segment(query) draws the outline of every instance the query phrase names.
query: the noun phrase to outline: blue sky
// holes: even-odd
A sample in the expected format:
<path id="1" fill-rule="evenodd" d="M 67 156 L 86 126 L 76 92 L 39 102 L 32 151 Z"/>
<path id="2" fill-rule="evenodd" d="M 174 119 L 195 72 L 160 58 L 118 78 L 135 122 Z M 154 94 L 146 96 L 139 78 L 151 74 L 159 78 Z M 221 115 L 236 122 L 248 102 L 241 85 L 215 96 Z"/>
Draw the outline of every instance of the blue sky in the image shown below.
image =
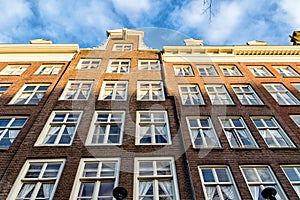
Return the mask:
<path id="1" fill-rule="evenodd" d="M 181 45 L 184 38 L 196 38 L 204 40 L 204 45 L 235 45 L 244 44 L 248 41 L 255 40 L 265 41 L 272 45 L 290 45 L 289 36 L 295 30 L 300 30 L 300 17 L 299 12 L 300 0 L 213 0 L 213 15 L 210 22 L 208 13 L 204 13 L 203 0 L 8 0 L 0 0 L 1 17 L 0 22 L 0 43 L 28 43 L 30 39 L 46 38 L 56 43 L 78 43 L 81 48 L 91 48 L 100 45 L 106 38 L 106 30 L 124 28 L 140 29 L 145 30 L 145 42 L 149 47 L 162 49 L 162 45 Z"/>

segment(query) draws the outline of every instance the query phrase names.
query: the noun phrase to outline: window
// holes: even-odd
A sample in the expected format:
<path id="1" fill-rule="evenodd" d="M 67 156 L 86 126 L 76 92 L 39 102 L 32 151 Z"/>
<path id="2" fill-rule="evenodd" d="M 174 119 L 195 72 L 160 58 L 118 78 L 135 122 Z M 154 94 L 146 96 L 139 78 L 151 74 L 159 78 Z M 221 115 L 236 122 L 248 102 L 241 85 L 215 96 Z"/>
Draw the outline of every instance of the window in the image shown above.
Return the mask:
<path id="1" fill-rule="evenodd" d="M 218 76 L 218 74 L 214 66 L 212 65 L 196 65 L 198 71 L 201 77 L 202 76 Z"/>
<path id="2" fill-rule="evenodd" d="M 126 81 L 103 81 L 102 86 L 99 97 L 99 100 L 126 100 L 127 98 L 127 92 L 128 82 Z"/>
<path id="3" fill-rule="evenodd" d="M 138 81 L 137 87 L 137 100 L 143 101 L 141 100 L 148 101 L 163 101 L 165 100 L 163 86 L 163 82 L 161 81 Z"/>
<path id="4" fill-rule="evenodd" d="M 140 144 L 144 145 L 149 144 L 149 145 L 160 144 L 171 144 L 170 132 L 169 128 L 167 112 L 165 111 L 137 111 L 137 120 L 136 118 L 137 129 L 136 144 Z"/>
<path id="5" fill-rule="evenodd" d="M 278 103 L 280 105 L 299 105 L 300 103 L 288 89 L 283 85 L 279 83 L 277 84 L 263 84 L 264 87 Z"/>
<path id="6" fill-rule="evenodd" d="M 14 117 L 10 117 L 2 116 L 4 117 L 0 117 L 0 149 L 8 149 L 18 135 L 22 128 L 26 122 L 27 121 L 27 117 L 22 116 Z"/>
<path id="7" fill-rule="evenodd" d="M 0 75 L 20 75 L 24 73 L 29 66 L 30 65 L 9 65 L 5 67 L 0 73 Z"/>
<path id="8" fill-rule="evenodd" d="M 275 68 L 277 72 L 281 74 L 284 77 L 290 77 L 299 76 L 299 75 L 294 69 L 289 66 L 273 66 L 273 68 Z"/>
<path id="9" fill-rule="evenodd" d="M 174 65 L 174 69 L 176 77 L 177 76 L 194 76 L 192 69 L 193 68 L 189 65 Z"/>
<path id="10" fill-rule="evenodd" d="M 265 66 L 248 66 L 249 69 L 255 77 L 271 77 L 273 76 Z"/>
<path id="11" fill-rule="evenodd" d="M 246 125 L 242 117 L 219 117 L 220 122 L 225 133 L 227 139 L 229 143 L 232 148 L 257 148 L 257 145 Z"/>
<path id="12" fill-rule="evenodd" d="M 130 69 L 130 60 L 128 59 L 123 60 L 119 59 L 112 59 L 114 60 L 110 60 L 109 63 L 108 67 L 106 72 L 109 73 L 129 73 Z"/>
<path id="13" fill-rule="evenodd" d="M 138 69 L 141 70 L 158 70 L 162 69 L 160 67 L 160 61 L 158 60 L 139 60 L 138 63 Z"/>
<path id="14" fill-rule="evenodd" d="M 220 65 L 220 67 L 225 77 L 226 76 L 242 76 L 242 75 L 238 68 L 234 65 Z"/>
<path id="15" fill-rule="evenodd" d="M 23 104 L 32 105 L 37 105 L 41 100 L 45 94 L 50 84 L 25 84 L 15 96 L 11 101 L 9 104 L 16 104 L 25 105 Z"/>
<path id="16" fill-rule="evenodd" d="M 44 64 L 39 67 L 39 69 L 34 73 L 37 75 L 57 75 L 60 71 L 64 65 L 65 64 Z"/>
<path id="17" fill-rule="evenodd" d="M 253 199 L 254 200 L 261 200 L 265 199 L 261 196 L 261 192 L 264 188 L 268 187 L 272 187 L 276 189 L 277 193 L 278 194 L 274 197 L 278 200 L 283 200 L 288 199 L 285 195 L 275 176 L 272 171 L 268 166 L 241 166 L 241 170 L 243 175 L 245 179 Z"/>
<path id="18" fill-rule="evenodd" d="M 101 59 L 91 59 L 85 58 L 87 59 L 80 59 L 80 61 L 77 66 L 76 69 L 99 69 L 101 61 Z"/>
<path id="19" fill-rule="evenodd" d="M 134 184 L 135 182 L 134 189 L 135 193 L 134 195 L 134 199 L 154 199 L 152 200 L 166 199 L 179 200 L 179 194 L 178 190 L 177 181 L 174 158 L 164 157 L 151 157 L 147 158 L 135 158 L 135 171 Z"/>
<path id="20" fill-rule="evenodd" d="M 91 145 L 104 145 L 102 144 L 111 145 L 120 145 L 122 140 L 124 129 L 124 124 L 125 112 L 123 111 L 96 111 L 94 115 L 93 119 L 89 133 L 86 143 L 86 144 Z"/>
<path id="21" fill-rule="evenodd" d="M 300 115 L 290 115 L 290 116 L 292 119 L 300 129 Z"/>
<path id="22" fill-rule="evenodd" d="M 238 193 L 234 180 L 228 167 L 226 166 L 199 166 L 199 172 L 205 197 L 206 200 L 211 200 L 215 199 L 220 200 L 239 200 L 241 199 Z"/>
<path id="23" fill-rule="evenodd" d="M 232 105 L 234 104 L 229 95 L 224 85 L 219 84 L 217 85 L 205 85 L 205 87 L 209 96 L 210 100 L 213 105 Z"/>
<path id="24" fill-rule="evenodd" d="M 289 180 L 298 196 L 300 199 L 300 167 L 299 165 L 295 165 L 293 166 L 282 166 L 282 168 L 285 174 Z"/>
<path id="25" fill-rule="evenodd" d="M 232 87 L 235 93 L 240 101 L 242 105 L 261 105 L 263 104 L 259 97 L 258 96 L 255 92 L 250 85 L 232 85 Z"/>
<path id="26" fill-rule="evenodd" d="M 300 91 L 300 83 L 292 83 L 292 84 L 296 89 L 299 93 Z"/>
<path id="27" fill-rule="evenodd" d="M 6 92 L 10 85 L 11 84 L 0 84 L 0 96 L 2 96 L 2 94 Z"/>
<path id="28" fill-rule="evenodd" d="M 98 199 L 113 200 L 113 196 L 112 194 L 113 190 L 118 184 L 118 180 L 120 165 L 120 159 L 116 158 L 82 158 L 80 162 L 70 199 L 85 200 L 96 200 Z"/>
<path id="29" fill-rule="evenodd" d="M 113 49 L 113 51 L 132 51 L 132 44 L 114 44 Z"/>
<path id="30" fill-rule="evenodd" d="M 181 98 L 182 104 L 185 105 L 203 105 L 205 104 L 203 99 L 199 88 L 198 85 L 179 85 L 179 90 Z"/>
<path id="31" fill-rule="evenodd" d="M 39 138 L 36 143 L 36 145 L 70 145 L 72 142 L 78 126 L 81 116 L 81 111 L 53 111 L 46 124 Z"/>
<path id="32" fill-rule="evenodd" d="M 259 132 L 268 146 L 269 147 L 294 147 L 294 145 L 290 139 L 288 137 L 284 131 L 276 121 L 275 118 L 268 116 L 264 116 L 266 117 L 251 117 L 251 118 Z"/>
<path id="33" fill-rule="evenodd" d="M 218 139 L 212 123 L 209 117 L 205 116 L 202 116 L 198 117 L 194 116 L 192 117 L 187 117 L 187 122 L 193 146 L 193 148 L 220 148 L 221 146 Z"/>
<path id="34" fill-rule="evenodd" d="M 34 159 L 36 160 L 27 160 L 22 169 L 17 180 L 16 180 L 12 189 L 11 190 L 7 199 L 14 199 L 19 200 L 28 199 L 43 199 L 52 200 L 62 172 L 65 163 L 65 159 L 54 159 L 40 160 Z"/>
<path id="35" fill-rule="evenodd" d="M 93 81 L 83 80 L 72 80 L 74 81 L 69 80 L 60 98 L 60 100 L 87 100 L 88 98 L 92 87 Z"/>

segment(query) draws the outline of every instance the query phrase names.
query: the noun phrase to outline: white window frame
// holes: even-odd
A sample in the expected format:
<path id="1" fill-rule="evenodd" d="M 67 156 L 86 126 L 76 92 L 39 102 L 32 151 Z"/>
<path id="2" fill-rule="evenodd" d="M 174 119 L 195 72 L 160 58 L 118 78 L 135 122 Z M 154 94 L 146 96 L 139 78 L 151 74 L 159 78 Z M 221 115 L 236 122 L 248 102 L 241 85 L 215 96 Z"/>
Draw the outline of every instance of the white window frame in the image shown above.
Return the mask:
<path id="1" fill-rule="evenodd" d="M 159 70 L 161 69 L 161 65 L 159 60 L 138 60 L 138 69 L 141 70 Z"/>
<path id="2" fill-rule="evenodd" d="M 218 193 L 220 200 L 225 200 L 225 199 L 222 192 L 221 187 L 231 186 L 234 190 L 234 193 L 235 197 L 230 199 L 239 200 L 241 200 L 241 198 L 235 182 L 230 170 L 228 166 L 224 165 L 199 165 L 198 168 L 200 179 L 201 179 L 202 187 L 204 194 L 206 200 L 208 200 L 213 199 L 208 196 L 206 189 L 206 187 L 216 187 L 216 192 Z M 211 170 L 213 176 L 215 181 L 213 182 L 206 182 L 204 179 L 203 175 L 202 170 Z M 229 181 L 220 181 L 216 170 L 226 170 L 227 174 L 227 179 L 228 177 Z"/>
<path id="3" fill-rule="evenodd" d="M 272 187 L 276 189 L 277 193 L 278 194 L 274 197 L 278 200 L 283 200 L 288 199 L 285 194 L 282 188 L 272 170 L 268 165 L 242 165 L 241 164 L 240 169 L 253 199 L 253 200 L 262 199 L 261 192 L 264 188 L 268 187 Z M 247 178 L 245 174 L 244 169 L 251 169 L 252 171 L 256 176 L 258 180 L 254 180 L 250 182 Z M 268 178 L 270 178 L 273 180 L 267 181 L 263 180 L 261 175 L 259 173 L 263 170 L 267 170 L 268 174 Z M 255 186 L 260 188 L 259 189 L 256 194 L 256 196 L 254 196 L 253 192 L 252 194 L 253 190 L 251 192 L 250 186 L 255 187 Z M 267 179 L 266 174 L 265 172 L 264 175 L 264 179 Z"/>
<path id="4" fill-rule="evenodd" d="M 300 83 L 293 83 L 291 84 L 294 88 L 295 86 L 295 88 L 299 93 L 300 91 Z"/>
<path id="5" fill-rule="evenodd" d="M 234 103 L 231 98 L 225 86 L 226 85 L 220 84 L 208 84 L 206 85 L 205 86 L 206 90 L 212 104 L 213 105 L 234 105 Z M 209 88 L 213 88 L 213 91 L 209 91 L 208 87 Z M 223 91 L 218 91 L 217 87 L 218 88 L 219 88 Z M 222 98 L 222 96 L 225 97 L 227 98 Z M 216 104 L 216 100 L 218 101 Z M 216 98 L 213 98 L 214 97 Z"/>
<path id="6" fill-rule="evenodd" d="M 286 133 L 282 128 L 275 118 L 271 116 L 252 116 L 251 119 L 254 125 L 255 125 L 261 136 L 262 137 L 269 148 L 294 148 L 295 146 L 289 137 Z M 259 120 L 263 127 L 257 127 L 257 126 L 254 121 L 255 120 Z M 274 144 L 272 145 L 268 144 L 267 140 L 265 139 L 271 139 Z M 267 120 L 272 122 L 273 126 L 270 126 L 264 121 Z M 287 144 L 283 146 L 281 145 L 279 141 L 282 140 Z M 276 134 L 274 132 L 275 130 L 277 135 L 275 135 Z"/>
<path id="7" fill-rule="evenodd" d="M 137 81 L 137 100 L 140 101 L 165 101 L 164 86 L 162 81 Z M 143 96 L 142 93 L 145 92 L 149 94 L 149 99 L 143 99 L 146 95 Z M 159 85 L 159 87 L 152 87 L 155 85 Z M 142 87 L 142 85 L 147 85 L 144 87 Z M 153 94 L 156 92 L 158 95 Z M 154 98 L 155 97 L 157 98 Z"/>
<path id="8" fill-rule="evenodd" d="M 22 105 L 38 105 L 41 100 L 42 100 L 46 93 L 49 88 L 50 84 L 24 84 L 23 86 L 13 98 L 9 103 L 9 104 Z M 38 103 L 29 103 L 36 95 L 37 94 L 42 94 L 42 97 L 40 98 Z M 25 91 L 25 90 L 27 86 L 29 87 L 34 86 L 35 88 L 29 92 Z M 16 104 L 17 100 L 22 100 L 20 99 L 25 99 L 27 100 L 23 103 L 21 104 L 17 103 Z M 44 87 L 47 86 L 47 88 L 46 90 L 38 91 L 39 86 L 40 87 Z M 26 96 L 26 94 L 28 94 L 30 95 L 26 98 L 20 98 L 24 95 Z"/>
<path id="9" fill-rule="evenodd" d="M 38 139 L 35 144 L 35 146 L 71 146 L 73 141 L 82 116 L 82 111 L 73 111 L 68 110 L 64 111 L 52 111 L 52 112 L 45 125 Z M 71 139 L 69 143 L 59 143 L 65 133 L 66 129 L 69 125 L 75 125 L 74 131 L 73 132 L 70 136 Z M 47 144 L 45 140 L 48 135 L 57 135 L 55 138 L 54 143 L 51 143 Z M 58 114 L 65 114 L 63 121 L 55 122 L 56 121 L 52 121 L 56 118 L 54 117 Z M 77 121 L 68 121 L 69 117 L 70 114 L 74 114 L 79 115 Z M 57 131 L 51 134 L 50 131 L 51 127 L 59 127 L 58 134 Z"/>
<path id="10" fill-rule="evenodd" d="M 175 76 L 194 76 L 193 70 L 191 65 L 186 64 L 182 64 L 180 65 L 173 65 Z"/>
<path id="11" fill-rule="evenodd" d="M 76 69 L 85 70 L 95 70 L 100 68 L 101 60 L 100 58 L 96 59 L 97 58 L 81 58 L 77 66 L 76 65 Z"/>
<path id="12" fill-rule="evenodd" d="M 273 77 L 273 75 L 264 65 L 261 65 L 257 66 L 247 66 L 248 68 L 252 73 L 255 77 Z"/>
<path id="13" fill-rule="evenodd" d="M 130 67 L 131 63 L 130 59 L 110 59 L 109 62 L 106 73 L 129 73 L 130 71 Z M 116 68 L 116 71 L 113 71 L 113 68 Z M 114 64 L 112 63 L 116 62 L 119 64 Z M 122 69 L 125 68 L 126 70 Z M 123 62 L 125 63 L 122 63 Z"/>
<path id="14" fill-rule="evenodd" d="M 128 86 L 128 81 L 103 81 L 100 92 L 98 100 L 110 101 L 114 100 L 115 101 L 125 101 L 127 100 Z M 116 99 L 117 95 L 118 97 L 121 96 L 118 92 L 124 93 L 121 99 Z M 109 96 L 111 96 L 111 99 L 104 99 Z M 125 83 L 125 88 L 123 87 L 119 87 L 120 85 L 124 85 Z M 107 87 L 107 85 L 113 85 L 113 87 Z M 107 95 L 107 92 L 111 92 L 111 94 L 109 95 Z"/>
<path id="15" fill-rule="evenodd" d="M 96 146 L 109 145 L 121 145 L 123 140 L 124 131 L 125 117 L 125 111 L 106 111 L 100 110 L 102 111 L 95 111 L 90 127 L 88 135 L 86 141 L 86 145 Z M 105 125 L 105 132 L 103 135 L 103 143 L 93 143 L 93 138 L 96 130 L 96 126 L 99 126 L 100 124 L 103 128 Z M 109 137 L 111 134 L 110 129 L 112 125 L 116 125 L 120 128 L 119 141 L 115 143 L 110 143 L 109 141 Z M 99 113 L 100 114 L 108 114 L 108 116 L 107 121 L 97 121 Z M 121 118 L 120 121 L 112 121 L 112 118 L 113 114 L 121 114 Z M 97 133 L 98 138 L 99 137 L 99 133 Z M 112 135 L 116 135 L 115 133 Z"/>
<path id="16" fill-rule="evenodd" d="M 239 100 L 242 105 L 263 105 L 263 103 L 259 97 L 253 89 L 251 85 L 246 85 L 246 84 L 244 85 L 231 85 L 232 88 Z M 256 101 L 256 103 L 252 102 L 255 101 Z M 245 90 L 246 88 L 246 92 Z"/>
<path id="17" fill-rule="evenodd" d="M 219 65 L 219 66 L 221 70 L 225 77 L 226 76 L 242 76 L 242 74 L 236 65 L 232 65 L 228 64 L 230 65 Z M 227 71 L 224 71 L 225 70 Z"/>
<path id="18" fill-rule="evenodd" d="M 36 185 L 31 197 L 30 200 L 34 200 L 37 194 L 39 189 L 42 185 L 42 183 L 49 183 L 50 180 L 54 185 L 52 191 L 49 197 L 49 200 L 52 200 L 55 194 L 56 189 L 66 161 L 66 159 L 30 159 L 26 161 L 21 170 L 16 181 L 15 181 L 13 186 L 7 198 L 8 199 L 24 199 L 22 198 L 17 198 L 18 194 L 19 194 L 23 184 L 22 181 L 24 181 L 24 183 L 36 183 Z M 59 170 L 58 170 L 56 178 L 45 178 L 42 176 L 44 173 L 48 164 L 56 164 L 54 163 L 59 163 L 61 164 Z M 25 178 L 31 164 L 43 164 L 43 166 L 41 170 L 38 178 Z"/>
<path id="19" fill-rule="evenodd" d="M 0 137 L 0 141 L 2 141 L 5 135 L 8 133 L 9 138 L 5 138 L 5 140 L 7 140 L 9 139 L 11 143 L 9 146 L 1 146 L 0 144 L 0 149 L 8 149 L 12 144 L 14 140 L 18 135 L 21 131 L 22 129 L 25 125 L 28 119 L 28 117 L 26 116 L 0 116 L 0 120 L 9 120 L 9 121 L 6 126 L 1 126 L 1 123 L 0 126 L 0 131 L 1 129 Z M 16 119 L 26 119 L 22 126 L 12 126 Z M 18 131 L 17 133 L 13 131 Z M 12 133 L 9 132 L 12 131 Z"/>
<path id="20" fill-rule="evenodd" d="M 134 198 L 132 199 L 140 199 L 139 196 L 140 196 L 139 191 L 140 190 L 139 185 L 140 181 L 146 180 L 144 181 L 152 182 L 153 186 L 153 200 L 159 200 L 159 194 L 158 189 L 160 180 L 164 181 L 168 181 L 167 180 L 171 183 L 173 196 L 169 199 L 176 200 L 180 200 L 178 185 L 177 177 L 176 168 L 174 157 L 135 157 L 134 162 Z M 140 170 L 140 165 L 138 165 L 142 162 L 152 162 L 153 164 L 153 175 L 141 175 L 139 174 Z M 169 162 L 170 164 L 170 174 L 168 174 L 168 170 L 165 175 L 163 174 L 157 174 L 158 170 L 161 170 L 162 172 L 167 169 L 165 168 L 161 168 L 157 167 L 159 162 Z"/>
<path id="21" fill-rule="evenodd" d="M 2 96 L 9 88 L 11 84 L 0 84 L 0 96 Z M 3 90 L 5 86 L 6 87 L 8 87 L 4 90 Z"/>
<path id="22" fill-rule="evenodd" d="M 81 158 L 74 183 L 73 186 L 71 194 L 70 199 L 78 199 L 78 195 L 80 190 L 81 183 L 84 182 L 91 182 L 95 183 L 93 192 L 93 196 L 90 198 L 93 200 L 97 200 L 98 194 L 99 188 L 100 190 L 101 181 L 110 180 L 114 180 L 114 189 L 117 185 L 118 187 L 120 168 L 120 158 L 113 158 L 115 157 L 107 158 L 100 158 L 96 157 L 98 158 Z M 86 163 L 98 163 L 98 168 L 96 173 L 97 175 L 96 176 L 88 177 L 84 177 L 83 175 Z M 107 171 L 102 171 L 103 162 L 104 163 L 115 163 L 114 176 L 101 176 L 101 172 L 109 172 Z M 95 171 L 89 170 L 85 171 L 88 172 L 92 173 Z M 108 197 L 112 197 L 112 194 L 111 196 Z"/>
<path id="23" fill-rule="evenodd" d="M 229 144 L 230 144 L 231 148 L 258 148 L 258 146 L 250 131 L 247 126 L 242 117 L 238 116 L 220 116 L 222 117 L 218 117 L 221 125 Z M 233 120 L 238 120 L 241 126 L 237 126 L 235 125 Z M 238 131 L 241 131 L 246 135 L 242 136 Z M 244 140 L 250 143 L 249 145 L 245 144 Z"/>
<path id="24" fill-rule="evenodd" d="M 91 80 L 69 80 L 65 87 L 63 92 L 59 99 L 60 100 L 68 100 L 77 101 L 88 100 L 89 96 L 93 86 L 93 81 Z M 75 91 L 74 98 L 70 99 L 67 99 L 66 96 L 68 92 L 73 91 L 71 90 Z M 81 91 L 86 91 L 87 95 L 86 95 L 85 99 L 78 99 L 78 97 Z M 72 83 L 73 84 L 79 84 L 79 87 L 76 89 L 71 88 Z M 85 84 L 90 84 L 90 87 L 88 88 L 82 88 L 81 86 Z"/>
<path id="25" fill-rule="evenodd" d="M 63 67 L 65 65 L 63 64 L 42 64 L 34 74 L 37 75 L 55 75 L 59 74 L 59 73 Z M 46 69 L 48 70 L 45 70 Z"/>
<path id="26" fill-rule="evenodd" d="M 113 47 L 112 51 L 125 52 L 132 51 L 133 49 L 133 45 L 129 43 L 117 43 L 113 45 Z"/>
<path id="27" fill-rule="evenodd" d="M 282 170 L 286 176 L 292 186 L 297 194 L 300 199 L 300 171 L 299 173 L 300 169 L 300 166 L 298 165 L 281 165 Z M 288 169 L 294 172 L 294 175 L 299 179 L 297 180 L 291 180 L 286 170 Z"/>
<path id="28" fill-rule="evenodd" d="M 221 145 L 216 132 L 214 128 L 214 126 L 209 116 L 187 116 L 186 119 L 189 131 L 192 144 L 194 149 L 214 148 L 221 148 Z M 198 126 L 193 126 L 193 128 L 190 124 L 190 120 L 196 121 L 196 122 Z M 201 124 L 201 120 L 205 120 L 208 122 L 208 126 L 205 126 Z M 202 141 L 202 145 L 199 145 L 195 144 L 196 139 L 197 140 L 201 140 Z M 197 135 L 194 134 L 193 131 L 198 131 Z M 209 139 L 214 142 L 214 145 L 212 141 L 211 144 L 210 145 Z M 209 132 L 210 134 L 209 136 L 205 135 L 208 134 L 205 132 Z"/>
<path id="29" fill-rule="evenodd" d="M 284 66 L 271 66 L 283 77 L 296 77 L 300 76 L 299 73 L 296 72 L 291 66 L 287 65 L 282 65 Z"/>
<path id="30" fill-rule="evenodd" d="M 190 85 L 184 84 L 183 84 L 178 85 L 180 95 L 181 99 L 182 105 L 205 105 L 205 103 L 200 90 L 199 86 L 196 84 L 188 84 Z M 187 91 L 182 91 L 182 88 L 186 88 Z M 188 100 L 191 103 L 187 103 Z M 186 97 L 186 98 L 183 97 L 187 96 Z M 197 96 L 196 97 L 196 98 L 193 97 Z M 191 89 L 194 88 L 193 90 Z"/>
<path id="31" fill-rule="evenodd" d="M 216 70 L 214 65 L 212 64 L 202 64 L 200 65 L 196 65 L 196 67 L 200 76 L 219 76 L 218 72 Z M 199 69 L 203 69 L 204 71 L 204 73 L 201 73 Z"/>
<path id="32" fill-rule="evenodd" d="M 136 140 L 135 144 L 138 145 L 172 145 L 171 138 L 168 115 L 167 111 L 153 110 L 149 111 L 136 111 Z M 156 143 L 155 141 L 156 131 L 155 129 L 158 124 L 159 127 L 164 126 L 166 131 L 166 132 L 164 136 L 165 137 L 164 139 L 168 141 L 165 143 Z M 151 143 L 142 143 L 141 144 L 140 139 L 147 134 L 142 135 L 141 125 L 145 125 L 144 124 L 148 126 L 149 127 Z M 141 118 L 140 115 L 142 114 L 146 114 L 150 115 L 150 120 L 148 120 L 145 122 L 141 122 Z M 159 121 L 155 121 L 154 115 L 156 114 L 163 114 L 164 118 L 164 121 L 158 120 Z"/>
<path id="33" fill-rule="evenodd" d="M 0 75 L 10 75 L 19 76 L 23 74 L 27 69 L 30 65 L 26 64 L 10 64 L 6 66 L 0 73 Z"/>
<path id="34" fill-rule="evenodd" d="M 300 128 L 300 115 L 290 115 L 291 118 L 298 127 Z"/>
<path id="35" fill-rule="evenodd" d="M 271 84 L 271 83 L 269 84 L 262 84 L 263 86 L 266 90 L 273 98 L 279 105 L 300 105 L 300 103 L 298 99 L 282 84 L 280 83 L 275 83 Z M 277 88 L 280 87 L 280 89 Z"/>

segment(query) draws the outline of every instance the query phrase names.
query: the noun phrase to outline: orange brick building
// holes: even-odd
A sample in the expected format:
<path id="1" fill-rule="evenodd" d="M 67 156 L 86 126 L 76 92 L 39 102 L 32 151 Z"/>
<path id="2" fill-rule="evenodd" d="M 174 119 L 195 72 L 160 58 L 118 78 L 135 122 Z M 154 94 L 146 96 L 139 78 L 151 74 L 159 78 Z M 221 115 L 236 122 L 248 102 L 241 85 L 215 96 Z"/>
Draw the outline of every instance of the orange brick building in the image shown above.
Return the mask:
<path id="1" fill-rule="evenodd" d="M 34 40 L 28 45 L 0 45 L 0 194 L 0 199 L 112 199 L 112 190 L 117 186 L 125 187 L 128 192 L 128 199 L 262 199 L 261 191 L 267 187 L 275 188 L 277 192 L 276 199 L 297 199 L 300 195 L 299 185 L 300 177 L 299 146 L 300 106 L 300 47 L 296 45 L 286 46 L 271 46 L 259 41 L 251 41 L 247 45 L 233 46 L 204 46 L 201 40 L 189 39 L 185 40 L 186 46 L 164 46 L 162 51 L 149 48 L 143 42 L 144 32 L 129 29 L 107 30 L 107 40 L 97 48 L 81 49 L 75 44 L 54 44 L 45 40 Z"/>

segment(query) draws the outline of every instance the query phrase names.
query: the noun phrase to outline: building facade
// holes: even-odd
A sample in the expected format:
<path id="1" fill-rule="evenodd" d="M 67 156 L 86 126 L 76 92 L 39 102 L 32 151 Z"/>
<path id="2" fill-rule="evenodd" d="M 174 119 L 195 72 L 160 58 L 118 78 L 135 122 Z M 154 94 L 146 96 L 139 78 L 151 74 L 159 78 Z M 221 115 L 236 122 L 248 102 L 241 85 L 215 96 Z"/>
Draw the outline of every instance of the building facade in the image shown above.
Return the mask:
<path id="1" fill-rule="evenodd" d="M 107 40 L 97 48 L 89 49 L 81 49 L 75 44 L 58 45 L 45 40 L 34 40 L 28 45 L 0 45 L 0 157 L 0 199 L 113 199 L 112 194 L 113 189 L 118 186 L 126 187 L 128 194 L 127 199 L 262 199 L 261 192 L 264 188 L 271 187 L 277 189 L 276 199 L 300 199 L 300 154 L 299 150 L 300 140 L 300 46 L 271 46 L 259 41 L 251 41 L 247 45 L 233 46 L 204 46 L 201 40 L 189 39 L 185 40 L 185 46 L 164 46 L 162 51 L 149 48 L 143 42 L 144 31 L 125 29 L 107 30 Z"/>

